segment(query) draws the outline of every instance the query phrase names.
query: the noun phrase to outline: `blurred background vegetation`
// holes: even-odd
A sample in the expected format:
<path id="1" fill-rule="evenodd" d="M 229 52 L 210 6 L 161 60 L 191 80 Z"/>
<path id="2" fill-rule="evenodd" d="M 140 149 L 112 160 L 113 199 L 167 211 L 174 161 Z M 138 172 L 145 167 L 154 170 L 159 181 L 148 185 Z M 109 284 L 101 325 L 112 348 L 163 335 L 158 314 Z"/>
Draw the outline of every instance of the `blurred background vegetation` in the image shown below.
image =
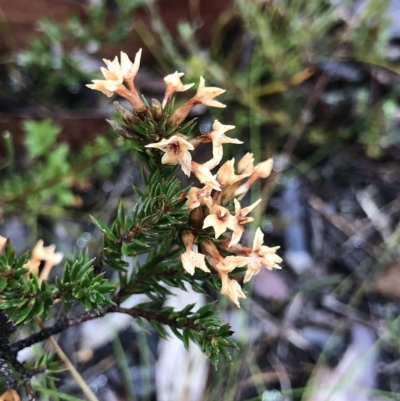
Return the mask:
<path id="1" fill-rule="evenodd" d="M 283 271 L 259 274 L 253 288 L 247 288 L 249 300 L 240 311 L 232 309 L 221 299 L 220 310 L 231 323 L 241 350 L 233 352 L 234 364 L 222 364 L 217 372 L 201 364 L 202 373 L 185 376 L 186 396 L 165 394 L 154 382 L 161 373 L 157 336 L 144 333 L 131 325 L 118 328 L 117 322 L 103 323 L 113 328 L 111 337 L 92 349 L 83 332 L 67 332 L 61 340 L 100 399 L 133 400 L 257 400 L 354 401 L 399 399 L 400 261 L 399 237 L 400 147 L 399 73 L 400 69 L 400 1 L 368 0 L 187 0 L 112 0 L 106 1 L 0 0 L 0 235 L 9 236 L 21 252 L 31 247 L 39 237 L 66 252 L 89 245 L 95 254 L 101 236 L 90 223 L 89 212 L 107 223 L 115 214 L 120 198 L 129 206 L 134 201 L 131 183 L 140 184 L 138 163 L 104 121 L 114 113 L 111 100 L 84 87 L 92 79 L 98 78 L 102 57 L 111 59 L 122 50 L 132 57 L 143 46 L 143 62 L 136 83 L 147 98 L 162 98 L 164 88 L 162 77 L 176 70 L 185 73 L 185 83 L 197 81 L 201 74 L 208 84 L 227 89 L 221 100 L 228 108 L 218 111 L 197 107 L 192 116 L 198 116 L 198 133 L 209 130 L 214 119 L 236 126 L 235 133 L 245 144 L 229 148 L 226 159 L 252 152 L 257 162 L 274 155 L 275 167 L 272 176 L 253 190 L 252 199 L 264 198 L 252 231 L 261 225 L 268 245 L 279 245 L 285 262 Z M 57 386 L 72 398 L 80 396 L 67 374 L 60 374 Z M 36 384 L 44 399 L 54 399 L 55 379 Z"/>

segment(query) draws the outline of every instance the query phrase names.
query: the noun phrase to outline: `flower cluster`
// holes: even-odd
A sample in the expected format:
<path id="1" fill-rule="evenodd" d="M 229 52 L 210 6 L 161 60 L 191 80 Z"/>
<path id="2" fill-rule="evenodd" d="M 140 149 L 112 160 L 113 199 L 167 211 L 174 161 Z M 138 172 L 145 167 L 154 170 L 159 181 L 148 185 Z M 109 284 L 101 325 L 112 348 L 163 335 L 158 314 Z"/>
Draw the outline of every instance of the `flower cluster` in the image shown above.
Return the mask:
<path id="1" fill-rule="evenodd" d="M 197 268 L 210 274 L 210 266 L 217 272 L 221 281 L 221 293 L 225 295 L 239 307 L 239 298 L 245 298 L 239 282 L 228 277 L 236 268 L 247 266 L 244 282 L 248 281 L 259 272 L 262 265 L 268 269 L 280 268 L 279 264 L 282 260 L 276 253 L 277 247 L 270 247 L 263 245 L 263 233 L 259 227 L 256 232 L 252 249 L 239 244 L 246 224 L 254 220 L 247 215 L 261 202 L 261 198 L 248 207 L 242 207 L 240 202 L 256 180 L 260 178 L 267 178 L 272 171 L 273 161 L 270 159 L 255 165 L 253 155 L 248 153 L 242 157 L 235 168 L 235 159 L 227 161 L 215 171 L 223 160 L 223 144 L 243 144 L 239 140 L 227 136 L 226 132 L 236 127 L 229 125 L 224 125 L 215 120 L 211 131 L 193 138 L 185 130 L 184 121 L 193 107 L 198 104 L 222 108 L 226 106 L 214 99 L 226 91 L 216 87 L 207 87 L 202 76 L 195 95 L 174 111 L 171 106 L 174 93 L 188 90 L 193 84 L 183 84 L 181 79 L 184 74 L 176 72 L 165 77 L 166 90 L 162 104 L 154 99 L 150 108 L 145 99 L 140 98 L 134 84 L 134 79 L 138 71 L 141 54 L 140 49 L 133 64 L 125 53 L 121 53 L 120 63 L 116 57 L 114 61 L 104 60 L 109 69 L 101 68 L 106 80 L 94 80 L 92 85 L 87 85 L 92 89 L 98 90 L 109 96 L 116 94 L 127 99 L 134 108 L 134 114 L 117 107 L 125 122 L 143 124 L 142 129 L 128 129 L 113 122 L 112 126 L 126 139 L 133 139 L 140 143 L 142 147 L 157 154 L 162 165 L 180 166 L 184 174 L 190 177 L 193 172 L 203 187 L 193 187 L 185 194 L 187 207 L 189 211 L 189 220 L 186 228 L 182 230 L 181 238 L 184 249 L 181 258 L 183 268 L 192 276 Z M 212 144 L 212 158 L 203 164 L 192 160 L 192 152 L 202 144 Z M 149 129 L 156 124 L 158 120 L 163 122 L 158 125 L 163 128 L 149 134 Z M 152 119 L 158 119 L 155 123 L 149 122 Z"/>

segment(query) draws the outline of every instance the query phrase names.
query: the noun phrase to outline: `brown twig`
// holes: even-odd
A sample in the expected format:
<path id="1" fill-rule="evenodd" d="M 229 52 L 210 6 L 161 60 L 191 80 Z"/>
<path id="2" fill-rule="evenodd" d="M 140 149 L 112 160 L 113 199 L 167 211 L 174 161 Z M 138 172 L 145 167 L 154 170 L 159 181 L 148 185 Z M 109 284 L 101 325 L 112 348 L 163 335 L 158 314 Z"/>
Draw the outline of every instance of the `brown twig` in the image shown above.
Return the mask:
<path id="1" fill-rule="evenodd" d="M 63 318 L 52 326 L 43 328 L 41 331 L 24 339 L 11 344 L 14 350 L 17 352 L 33 344 L 46 340 L 53 335 L 58 334 L 73 326 L 104 316 L 110 313 L 123 313 L 129 315 L 134 318 L 143 318 L 149 321 L 156 321 L 159 323 L 175 328 L 187 328 L 194 331 L 199 332 L 205 328 L 200 324 L 195 324 L 192 319 L 188 318 L 182 323 L 178 323 L 176 317 L 171 316 L 163 311 L 156 311 L 133 307 L 134 308 L 126 308 L 119 306 L 110 306 L 104 308 L 98 312 L 90 311 L 75 317 L 67 318 Z"/>

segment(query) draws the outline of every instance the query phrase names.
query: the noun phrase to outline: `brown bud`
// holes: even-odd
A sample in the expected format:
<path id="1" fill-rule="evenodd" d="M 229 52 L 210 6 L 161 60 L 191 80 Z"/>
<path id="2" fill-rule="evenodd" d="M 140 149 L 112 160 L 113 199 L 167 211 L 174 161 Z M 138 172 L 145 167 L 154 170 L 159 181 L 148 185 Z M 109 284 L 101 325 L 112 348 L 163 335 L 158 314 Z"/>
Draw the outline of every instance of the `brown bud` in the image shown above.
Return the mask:
<path id="1" fill-rule="evenodd" d="M 117 111 L 121 116 L 126 123 L 130 125 L 137 123 L 140 121 L 138 117 L 128 109 L 120 104 L 117 100 L 116 102 L 115 100 L 114 105 Z"/>
<path id="2" fill-rule="evenodd" d="M 215 268 L 223 259 L 223 258 L 220 254 L 214 242 L 207 238 L 203 238 L 200 243 L 200 247 L 201 253 L 205 255 L 209 263 Z"/>
<path id="3" fill-rule="evenodd" d="M 201 206 L 194 208 L 190 213 L 189 222 L 190 226 L 195 229 L 199 229 L 202 228 L 204 221 L 204 216 L 203 211 Z"/>
<path id="4" fill-rule="evenodd" d="M 190 100 L 185 103 L 171 114 L 169 118 L 169 126 L 177 126 L 181 124 L 185 119 L 189 113 L 192 108 L 196 103 L 195 104 L 191 98 Z"/>
<path id="5" fill-rule="evenodd" d="M 129 132 L 129 130 L 125 127 L 119 124 L 112 120 L 106 120 L 111 126 L 114 130 L 118 132 L 119 135 L 126 139 L 138 139 L 137 136 L 136 136 Z"/>
<path id="6" fill-rule="evenodd" d="M 192 230 L 185 230 L 182 232 L 182 236 L 181 238 L 183 243 L 185 247 L 191 249 L 194 243 L 195 236 Z"/>
<path id="7" fill-rule="evenodd" d="M 160 102 L 156 99 L 152 99 L 151 102 L 151 111 L 154 118 L 160 120 L 163 114 L 163 108 Z"/>

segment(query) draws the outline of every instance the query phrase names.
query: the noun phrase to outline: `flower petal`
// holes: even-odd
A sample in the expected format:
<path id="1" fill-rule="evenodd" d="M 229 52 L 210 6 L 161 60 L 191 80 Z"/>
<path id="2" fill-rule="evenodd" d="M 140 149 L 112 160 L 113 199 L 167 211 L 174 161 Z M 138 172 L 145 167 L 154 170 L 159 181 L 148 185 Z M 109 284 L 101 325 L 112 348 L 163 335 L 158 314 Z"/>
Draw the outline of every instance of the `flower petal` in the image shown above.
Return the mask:
<path id="1" fill-rule="evenodd" d="M 205 81 L 203 77 L 200 77 L 200 81 L 198 89 L 196 94 L 194 98 L 196 103 L 201 103 L 207 106 L 215 107 L 220 108 L 224 108 L 227 106 L 213 99 L 226 91 L 217 87 L 205 87 Z"/>
<path id="2" fill-rule="evenodd" d="M 222 282 L 221 293 L 222 294 L 228 297 L 232 302 L 236 304 L 236 306 L 240 308 L 239 298 L 246 298 L 246 297 L 241 288 L 238 282 L 235 280 L 230 279 L 227 274 L 223 274 L 221 278 Z"/>

